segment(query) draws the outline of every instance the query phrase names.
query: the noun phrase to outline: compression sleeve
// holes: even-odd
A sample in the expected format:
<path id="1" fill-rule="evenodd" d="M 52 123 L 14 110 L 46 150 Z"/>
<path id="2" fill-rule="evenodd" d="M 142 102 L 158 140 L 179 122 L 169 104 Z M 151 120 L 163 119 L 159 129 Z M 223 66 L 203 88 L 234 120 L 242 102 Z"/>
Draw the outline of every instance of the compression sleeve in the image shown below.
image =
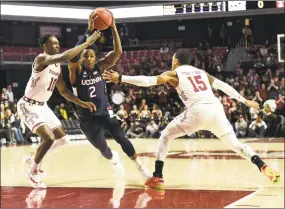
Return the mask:
<path id="1" fill-rule="evenodd" d="M 128 76 L 122 75 L 121 80 L 121 82 L 132 84 L 138 86 L 147 87 L 157 85 L 157 80 L 156 76 Z"/>
<path id="2" fill-rule="evenodd" d="M 239 94 L 236 90 L 226 83 L 221 81 L 218 79 L 214 79 L 213 83 L 212 84 L 213 87 L 222 91 L 232 98 L 233 98 L 242 103 L 245 103 L 246 99 Z"/>
<path id="3" fill-rule="evenodd" d="M 93 32 L 89 30 L 88 29 L 85 33 L 80 39 L 75 46 L 81 45 L 81 44 L 85 43 L 85 42 L 88 36 L 89 37 L 92 33 Z M 80 59 L 80 53 L 72 59 L 71 58 L 70 62 L 75 63 Z"/>

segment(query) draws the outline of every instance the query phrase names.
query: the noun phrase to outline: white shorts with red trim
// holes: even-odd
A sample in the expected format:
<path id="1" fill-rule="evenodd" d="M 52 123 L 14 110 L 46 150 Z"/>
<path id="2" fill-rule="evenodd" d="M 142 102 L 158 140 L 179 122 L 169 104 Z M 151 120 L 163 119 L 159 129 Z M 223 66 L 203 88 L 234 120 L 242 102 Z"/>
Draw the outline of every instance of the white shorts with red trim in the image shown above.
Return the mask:
<path id="1" fill-rule="evenodd" d="M 37 129 L 42 125 L 46 124 L 52 131 L 59 127 L 63 126 L 62 125 L 59 119 L 55 116 L 54 112 L 50 109 L 46 103 L 45 104 L 41 106 L 41 105 L 34 104 L 27 102 L 22 99 L 21 98 L 17 104 L 17 111 L 20 118 L 33 133 L 36 133 Z"/>

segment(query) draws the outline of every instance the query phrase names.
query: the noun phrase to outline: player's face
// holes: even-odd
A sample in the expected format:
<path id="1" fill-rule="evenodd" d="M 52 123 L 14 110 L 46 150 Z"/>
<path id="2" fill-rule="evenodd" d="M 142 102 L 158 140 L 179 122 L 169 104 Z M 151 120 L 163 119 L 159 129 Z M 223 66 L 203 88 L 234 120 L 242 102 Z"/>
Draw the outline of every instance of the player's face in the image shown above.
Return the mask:
<path id="1" fill-rule="evenodd" d="M 59 53 L 60 47 L 59 42 L 57 38 L 53 36 L 52 35 L 46 43 L 46 46 L 45 47 L 48 53 L 48 54 L 52 55 L 57 54 Z"/>
<path id="2" fill-rule="evenodd" d="M 96 58 L 96 56 L 94 50 L 90 49 L 86 49 L 88 50 L 84 50 L 82 56 L 82 62 L 85 68 L 88 69 L 93 69 L 95 64 Z"/>
<path id="3" fill-rule="evenodd" d="M 175 70 L 179 65 L 178 59 L 176 59 L 175 54 L 174 54 L 172 58 L 172 70 Z"/>

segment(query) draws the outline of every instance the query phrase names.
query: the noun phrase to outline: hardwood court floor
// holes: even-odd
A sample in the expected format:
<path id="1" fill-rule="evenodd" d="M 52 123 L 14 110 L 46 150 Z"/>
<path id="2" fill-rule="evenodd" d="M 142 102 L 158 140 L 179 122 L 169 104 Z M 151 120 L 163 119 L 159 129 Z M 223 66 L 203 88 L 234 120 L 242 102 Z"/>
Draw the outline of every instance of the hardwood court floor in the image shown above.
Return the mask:
<path id="1" fill-rule="evenodd" d="M 172 141 L 169 155 L 165 162 L 164 174 L 165 184 L 165 191 L 158 191 L 144 188 L 143 181 L 134 164 L 122 151 L 120 146 L 113 140 L 108 140 L 109 147 L 119 152 L 121 160 L 126 170 L 125 180 L 118 180 L 113 176 L 112 167 L 88 141 L 79 141 L 73 142 L 59 150 L 46 156 L 43 163 L 43 168 L 47 174 L 45 182 L 49 188 L 45 190 L 32 189 L 25 177 L 27 166 L 22 166 L 21 161 L 23 156 L 35 151 L 36 146 L 1 147 L 1 207 L 46 207 L 71 207 L 94 208 L 105 207 L 140 208 L 144 207 L 185 208 L 220 208 L 224 207 L 247 208 L 271 207 L 284 208 L 284 139 L 243 139 L 268 163 L 281 172 L 281 182 L 277 185 L 272 184 L 252 163 L 244 160 L 231 151 L 218 140 L 212 139 L 180 139 Z M 157 139 L 134 139 L 131 140 L 145 165 L 153 171 L 155 158 L 154 157 L 158 141 Z"/>

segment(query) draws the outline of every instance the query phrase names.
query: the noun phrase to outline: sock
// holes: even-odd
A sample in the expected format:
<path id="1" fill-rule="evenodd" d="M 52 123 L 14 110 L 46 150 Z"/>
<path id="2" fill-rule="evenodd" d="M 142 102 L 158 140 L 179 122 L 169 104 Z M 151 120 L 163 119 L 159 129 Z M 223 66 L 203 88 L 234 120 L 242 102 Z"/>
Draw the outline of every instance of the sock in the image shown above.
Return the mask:
<path id="1" fill-rule="evenodd" d="M 112 152 L 112 158 L 110 159 L 111 163 L 115 165 L 116 163 L 117 165 L 118 160 L 116 156 L 115 158 L 115 156 Z"/>
<path id="2" fill-rule="evenodd" d="M 254 156 L 253 155 L 251 159 L 252 163 L 253 163 L 258 167 L 261 172 L 262 165 L 263 166 L 265 164 L 260 158 L 259 156 L 255 155 Z"/>
<path id="3" fill-rule="evenodd" d="M 156 160 L 155 163 L 155 172 L 153 174 L 154 177 L 158 177 L 162 178 L 163 177 L 162 172 L 164 164 L 164 162 L 162 161 Z"/>
<path id="4" fill-rule="evenodd" d="M 39 170 L 40 164 L 35 164 L 37 163 L 33 162 L 30 168 L 31 168 L 31 170 L 35 171 Z"/>
<path id="5" fill-rule="evenodd" d="M 138 157 L 134 160 L 133 161 L 136 165 L 137 167 L 141 167 L 142 164 L 140 158 Z"/>

